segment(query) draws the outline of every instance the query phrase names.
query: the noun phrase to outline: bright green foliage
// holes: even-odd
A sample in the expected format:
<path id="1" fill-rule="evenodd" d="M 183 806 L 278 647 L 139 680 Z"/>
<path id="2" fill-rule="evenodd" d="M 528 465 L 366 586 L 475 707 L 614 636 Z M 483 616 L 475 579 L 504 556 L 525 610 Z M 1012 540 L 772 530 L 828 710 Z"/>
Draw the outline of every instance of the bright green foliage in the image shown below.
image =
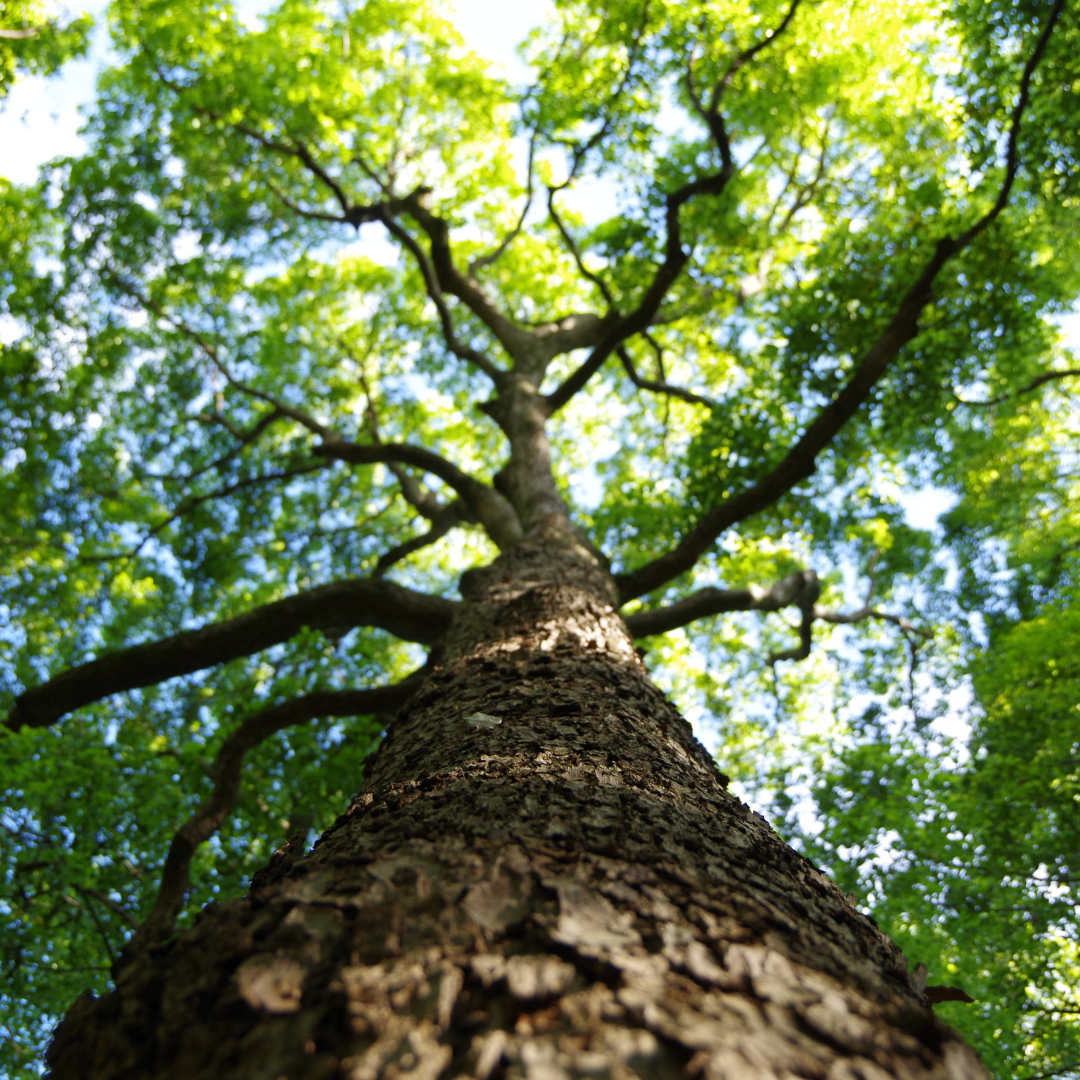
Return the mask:
<path id="1" fill-rule="evenodd" d="M 357 443 L 414 442 L 490 483 L 508 456 L 498 428 L 478 407 L 492 392 L 482 372 L 450 355 L 414 255 L 376 221 L 344 212 L 428 190 L 430 210 L 448 222 L 456 264 L 522 325 L 636 307 L 665 254 L 664 196 L 721 163 L 690 95 L 708 93 L 742 51 L 768 43 L 732 73 L 721 104 L 736 171 L 722 196 L 696 195 L 680 211 L 687 262 L 648 333 L 626 343 L 639 377 L 692 389 L 704 402 L 641 390 L 614 357 L 551 422 L 556 477 L 578 522 L 622 571 L 662 554 L 706 512 L 766 474 L 849 377 L 942 237 L 961 233 L 995 203 L 1020 75 L 1049 10 L 1033 0 L 820 0 L 795 11 L 773 0 L 563 2 L 524 48 L 536 79 L 513 87 L 467 50 L 440 13 L 412 0 L 286 1 L 258 19 L 209 0 L 115 0 L 109 16 L 120 63 L 103 75 L 86 157 L 56 163 L 37 189 L 0 188 L 0 583 L 1 702 L 96 654 L 217 621 L 324 582 L 372 573 L 384 552 L 425 530 L 393 469 L 334 463 L 297 412 Z M 1080 32 L 1072 3 L 1039 62 L 1017 143 L 1019 169 L 1005 212 L 937 276 L 921 328 L 802 485 L 726 533 L 692 572 L 628 607 L 655 606 L 707 584 L 769 583 L 805 566 L 820 573 L 826 610 L 874 606 L 936 632 L 934 643 L 880 619 L 817 632 L 808 660 L 767 665 L 798 638 L 790 616 L 743 614 L 708 620 L 646 643 L 657 677 L 719 742 L 723 768 L 867 905 L 938 983 L 962 984 L 980 1004 L 946 1008 L 1002 1076 L 1080 1075 L 1076 935 L 1078 692 L 1076 409 L 1063 379 L 1014 396 L 1047 371 L 1077 367 L 1054 321 L 1080 294 Z M 376 631 L 331 639 L 313 632 L 250 658 L 84 708 L 57 726 L 0 737 L 0 915 L 3 919 L 0 1070 L 24 1077 L 52 1021 L 85 985 L 106 987 L 108 960 L 149 905 L 170 838 L 209 790 L 212 755 L 246 715 L 307 690 L 387 684 L 417 666 L 421 651 Z M 289 729 L 249 754 L 242 794 L 224 830 L 198 854 L 186 919 L 215 895 L 234 896 L 297 822 L 324 829 L 347 804 L 382 721 L 366 717 Z M 453 596 L 459 572 L 495 553 L 479 526 L 465 524 L 391 569 L 398 583 Z M 958 499 L 937 535 L 906 522 L 910 494 L 934 484 Z M 970 736 L 942 736 L 943 692 L 973 675 Z M 502 367 L 507 360 L 487 325 L 448 298 L 458 337 Z M 29 66 L 46 36 L 0 46 Z M 556 359 L 547 392 L 583 359 Z M 413 471 L 444 502 L 454 497 L 443 482 Z M 404 210 L 394 220 L 424 247 L 425 238 Z"/>
<path id="2" fill-rule="evenodd" d="M 57 71 L 66 60 L 82 54 L 86 50 L 91 21 L 86 15 L 73 19 L 46 0 L 1 0 L 0 5 L 0 99 L 4 98 L 20 74 L 48 75 Z"/>
<path id="3" fill-rule="evenodd" d="M 1078 951 L 1076 889 L 1080 874 L 1080 619 L 1077 547 L 1076 414 L 1067 397 L 1055 393 L 1042 408 L 1005 404 L 987 415 L 987 427 L 1001 436 L 994 453 L 972 454 L 963 484 L 964 498 L 945 520 L 963 569 L 957 592 L 964 608 L 979 615 L 968 640 L 975 705 L 967 739 L 941 739 L 932 730 L 899 730 L 895 720 L 871 711 L 850 730 L 845 744 L 813 782 L 823 830 L 818 837 L 801 837 L 805 847 L 862 896 L 914 961 L 923 961 L 944 982 L 963 986 L 979 1004 L 941 1008 L 972 1037 L 998 1076 L 1075 1075 L 1080 1059 L 1080 955 Z"/>

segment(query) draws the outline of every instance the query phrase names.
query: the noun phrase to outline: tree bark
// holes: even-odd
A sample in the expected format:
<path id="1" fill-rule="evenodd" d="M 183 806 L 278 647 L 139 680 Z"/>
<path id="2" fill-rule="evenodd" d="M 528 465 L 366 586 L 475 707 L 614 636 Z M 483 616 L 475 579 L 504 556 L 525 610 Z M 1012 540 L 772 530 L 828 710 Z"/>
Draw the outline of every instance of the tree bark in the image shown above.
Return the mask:
<path id="1" fill-rule="evenodd" d="M 367 769 L 359 796 L 305 858 L 282 852 L 255 880 L 247 897 L 205 909 L 191 930 L 126 962 L 110 995 L 79 998 L 59 1028 L 47 1057 L 54 1080 L 201 1080 L 515 1078 L 562 1080 L 569 1077 L 872 1080 L 981 1080 L 989 1075 L 957 1035 L 934 1016 L 899 949 L 809 862 L 783 844 L 763 819 L 734 798 L 687 723 L 654 687 L 614 606 L 614 583 L 582 547 L 551 537 L 523 542 L 462 580 L 462 603 L 425 683 L 399 714 Z"/>

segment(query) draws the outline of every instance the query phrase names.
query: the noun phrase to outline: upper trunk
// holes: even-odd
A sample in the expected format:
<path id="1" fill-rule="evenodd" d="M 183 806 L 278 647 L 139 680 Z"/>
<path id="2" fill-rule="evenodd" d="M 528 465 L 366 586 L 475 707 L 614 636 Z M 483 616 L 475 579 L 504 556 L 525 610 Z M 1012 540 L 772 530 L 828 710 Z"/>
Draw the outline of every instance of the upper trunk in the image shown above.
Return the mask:
<path id="1" fill-rule="evenodd" d="M 205 910 L 194 928 L 125 966 L 112 995 L 79 999 L 57 1033 L 49 1058 L 53 1077 L 295 1080 L 506 1076 L 553 1080 L 573 1076 L 751 1078 L 984 1078 L 978 1059 L 931 1013 L 897 949 L 838 889 L 733 796 L 685 721 L 653 686 L 612 603 L 612 580 L 574 543 L 537 540 L 520 545 L 463 581 L 464 603 L 427 681 L 394 722 L 353 804 L 304 859 L 281 854 L 256 878 L 247 897 Z"/>

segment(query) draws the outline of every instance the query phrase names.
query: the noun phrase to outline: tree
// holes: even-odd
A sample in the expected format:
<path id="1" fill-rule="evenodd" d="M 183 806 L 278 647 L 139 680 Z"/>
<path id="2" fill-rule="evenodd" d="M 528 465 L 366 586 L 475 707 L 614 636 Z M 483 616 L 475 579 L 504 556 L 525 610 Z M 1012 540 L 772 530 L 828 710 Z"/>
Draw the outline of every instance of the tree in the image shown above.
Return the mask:
<path id="1" fill-rule="evenodd" d="M 897 604 L 929 552 L 887 491 L 897 476 L 962 484 L 974 459 L 1001 454 L 1009 436 L 979 402 L 1033 400 L 1072 376 L 1049 318 L 1075 299 L 1077 26 L 1064 0 L 1050 4 L 564 4 L 529 47 L 536 82 L 521 92 L 492 77 L 431 9 L 395 0 L 342 8 L 287 1 L 250 27 L 228 5 L 114 4 L 119 66 L 104 77 L 88 155 L 53 169 L 7 302 L 19 330 L 5 350 L 4 576 L 19 614 L 8 643 L 12 943 L 6 962 L 14 980 L 68 967 L 55 992 L 73 984 L 91 924 L 113 955 L 114 990 L 76 1000 L 49 1051 L 52 1076 L 633 1075 L 982 1076 L 976 1058 L 930 1010 L 925 977 L 832 882 L 743 805 L 650 676 L 633 644 L 724 613 L 795 611 L 799 627 L 760 631 L 756 665 L 774 673 L 813 658 L 816 627 L 879 627 L 892 636 L 886 671 L 915 658 L 930 629 Z M 870 580 L 858 605 L 842 604 L 844 571 Z M 600 215 L 573 201 L 591 182 Z M 178 917 L 220 895 L 179 933 Z"/>

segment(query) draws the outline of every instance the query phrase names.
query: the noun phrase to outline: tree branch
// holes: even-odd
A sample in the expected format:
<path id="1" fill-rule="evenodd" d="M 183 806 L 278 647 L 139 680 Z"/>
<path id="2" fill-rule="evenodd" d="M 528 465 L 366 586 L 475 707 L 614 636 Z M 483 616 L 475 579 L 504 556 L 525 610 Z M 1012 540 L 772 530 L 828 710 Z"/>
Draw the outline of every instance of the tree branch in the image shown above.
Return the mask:
<path id="1" fill-rule="evenodd" d="M 1055 380 L 1080 376 L 1080 369 L 1063 370 L 1047 372 L 1037 377 L 1024 387 L 998 396 L 986 401 L 973 401 L 962 398 L 954 392 L 954 396 L 958 402 L 964 405 L 975 407 L 991 407 L 1032 392 L 1045 384 Z"/>
<path id="2" fill-rule="evenodd" d="M 477 272 L 494 264 L 505 252 L 520 234 L 532 204 L 534 192 L 534 170 L 535 148 L 537 134 L 534 129 L 530 137 L 527 164 L 527 176 L 526 199 L 516 224 L 493 250 L 470 261 L 467 268 L 467 276 L 475 280 Z"/>
<path id="3" fill-rule="evenodd" d="M 149 540 L 181 517 L 205 502 L 226 497 L 239 491 L 268 482 L 286 479 L 322 470 L 328 466 L 326 461 L 318 461 L 305 463 L 292 468 L 246 478 L 199 496 L 192 497 L 167 516 L 165 520 L 150 529 L 132 553 L 131 557 L 137 554 Z"/>
<path id="4" fill-rule="evenodd" d="M 689 253 L 683 249 L 679 216 L 682 206 L 700 194 L 720 195 L 734 173 L 734 165 L 729 154 L 720 172 L 688 182 L 665 198 L 665 222 L 666 234 L 664 258 L 634 311 L 624 316 L 609 318 L 606 328 L 590 354 L 564 382 L 545 398 L 545 406 L 549 417 L 573 398 L 600 369 L 617 345 L 631 337 L 648 329 L 657 313 L 668 291 L 689 259 Z"/>
<path id="5" fill-rule="evenodd" d="M 790 23 L 801 0 L 794 0 L 778 30 L 769 33 L 764 40 L 743 53 L 733 61 L 725 77 L 716 84 L 708 107 L 704 106 L 693 90 L 692 70 L 688 65 L 687 86 L 696 109 L 708 127 L 720 153 L 721 167 L 719 171 L 687 182 L 665 197 L 665 238 L 663 259 L 634 311 L 614 322 L 592 353 L 567 380 L 546 399 L 549 416 L 567 403 L 601 367 L 615 346 L 637 333 L 648 330 L 668 291 L 681 272 L 690 256 L 682 244 L 680 213 L 682 207 L 697 196 L 704 194 L 715 196 L 722 194 L 736 170 L 725 125 L 719 110 L 720 100 L 736 71 L 779 37 Z"/>
<path id="6" fill-rule="evenodd" d="M 833 612 L 815 605 L 813 614 L 815 619 L 834 624 L 849 625 L 871 619 L 888 622 L 898 627 L 905 635 L 914 634 L 928 640 L 933 640 L 935 632 L 914 626 L 906 617 L 889 613 L 867 606 L 850 613 Z"/>
<path id="7" fill-rule="evenodd" d="M 388 214 L 384 219 L 387 228 L 412 254 L 421 269 L 429 295 L 436 304 L 445 328 L 450 325 L 444 294 L 455 296 L 489 328 L 513 360 L 530 364 L 544 363 L 560 353 L 592 345 L 598 338 L 600 325 L 607 321 L 591 314 L 571 315 L 555 323 L 532 329 L 521 326 L 498 310 L 474 279 L 463 274 L 454 266 L 447 223 L 427 208 L 428 189 L 420 189 L 406 197 L 401 204 L 420 226 L 429 241 L 430 259 L 417 241 Z M 497 387 L 506 382 L 506 374 L 484 358 L 486 372 Z M 470 353 L 466 358 L 480 366 Z"/>
<path id="8" fill-rule="evenodd" d="M 430 262 L 414 239 L 401 226 L 394 223 L 409 243 L 410 249 L 420 264 L 432 299 L 445 293 L 455 296 L 490 329 L 512 358 L 517 359 L 531 351 L 532 334 L 504 315 L 485 294 L 477 282 L 463 275 L 454 264 L 447 222 L 432 213 L 428 206 L 429 190 L 421 188 L 402 199 L 402 206 L 417 223 L 429 240 Z M 386 227 L 398 236 L 391 227 L 392 217 L 385 215 Z M 502 373 L 493 368 L 491 376 L 495 382 Z"/>
<path id="9" fill-rule="evenodd" d="M 799 629 L 800 645 L 775 653 L 770 653 L 766 662 L 775 669 L 775 665 L 780 661 L 791 660 L 801 661 L 809 657 L 812 649 L 812 630 L 814 618 L 814 606 L 812 602 L 801 602 L 800 607 L 801 616 Z"/>
<path id="10" fill-rule="evenodd" d="M 640 638 L 674 630 L 698 619 L 714 615 L 739 611 L 756 611 L 775 612 L 794 604 L 812 593 L 811 605 L 816 600 L 819 589 L 816 575 L 811 571 L 793 573 L 770 587 L 755 585 L 735 590 L 712 588 L 702 589 L 668 606 L 628 615 L 625 621 L 633 637 Z"/>
<path id="11" fill-rule="evenodd" d="M 348 580 L 325 585 L 263 606 L 239 616 L 167 638 L 123 649 L 66 671 L 20 695 L 3 725 L 12 730 L 49 726 L 73 710 L 113 694 L 148 686 L 255 653 L 288 640 L 305 627 L 317 630 L 361 626 L 376 627 L 407 641 L 433 645 L 446 631 L 457 605 L 454 601 L 427 595 L 387 582 Z"/>
<path id="12" fill-rule="evenodd" d="M 75 885 L 76 890 L 96 900 L 115 914 L 130 927 L 137 930 L 140 924 L 138 919 L 127 909 L 98 890 L 90 887 Z"/>
<path id="13" fill-rule="evenodd" d="M 673 550 L 638 569 L 617 577 L 623 602 L 648 592 L 690 569 L 723 531 L 775 503 L 816 470 L 816 459 L 870 395 L 904 345 L 919 333 L 919 316 L 932 298 L 931 286 L 941 269 L 989 226 L 1003 210 L 1018 169 L 1016 146 L 1023 111 L 1028 101 L 1031 77 L 1066 1 L 1056 0 L 1049 18 L 1024 69 L 1018 101 L 1013 111 L 1006 158 L 1006 173 L 997 199 L 991 208 L 957 238 L 941 238 L 923 270 L 904 295 L 887 327 L 864 355 L 847 384 L 829 404 L 824 407 L 780 463 L 755 484 L 707 513 Z"/>
<path id="14" fill-rule="evenodd" d="M 523 536 L 522 528 L 516 512 L 505 496 L 477 480 L 434 452 L 406 444 L 383 443 L 367 446 L 351 444 L 335 436 L 314 449 L 316 453 L 355 464 L 369 464 L 398 462 L 416 467 L 441 479 L 457 492 L 468 509 L 484 527 L 493 541 L 501 548 L 507 548 L 518 542 Z"/>
<path id="15" fill-rule="evenodd" d="M 469 519 L 467 510 L 459 500 L 455 500 L 431 516 L 432 527 L 421 535 L 397 545 L 380 556 L 372 573 L 373 578 L 381 578 L 391 567 L 417 551 L 434 544 L 458 525 Z"/>
<path id="16" fill-rule="evenodd" d="M 280 142 L 246 126 L 233 124 L 234 129 L 274 151 L 296 158 L 330 191 L 343 212 L 339 216 L 304 209 L 271 185 L 276 195 L 293 211 L 309 218 L 350 224 L 357 228 L 362 224 L 378 221 L 410 252 L 420 269 L 429 296 L 436 306 L 447 346 L 454 355 L 474 365 L 498 385 L 504 374 L 483 353 L 464 344 L 457 335 L 444 293 L 455 296 L 493 332 L 512 358 L 519 359 L 535 352 L 538 335 L 519 326 L 499 311 L 472 276 L 472 268 L 465 276 L 454 266 L 447 223 L 427 209 L 429 189 L 421 188 L 400 199 L 382 185 L 387 198 L 383 202 L 363 205 L 353 203 L 339 183 L 321 166 L 305 143 L 298 140 Z M 430 241 L 430 259 L 412 235 L 394 219 L 403 209 L 417 222 Z M 529 196 L 519 224 L 490 256 L 479 259 L 475 266 L 487 265 L 498 258 L 521 229 L 532 198 L 530 177 Z M 202 108 L 202 111 L 220 120 L 221 115 Z M 548 350 L 559 339 L 549 338 L 546 345 Z M 358 157 L 356 163 L 375 176 Z"/>
<path id="17" fill-rule="evenodd" d="M 593 284 L 599 291 L 613 314 L 618 314 L 617 307 L 613 294 L 605 281 L 597 274 L 589 270 L 585 264 L 581 251 L 555 207 L 555 197 L 560 188 L 549 186 L 547 203 L 549 215 L 576 265 L 581 276 Z"/>
<path id="18" fill-rule="evenodd" d="M 421 468 L 443 480 L 457 492 L 497 545 L 503 549 L 519 541 L 523 534 L 516 512 L 506 498 L 431 451 L 405 444 L 382 444 L 363 446 L 350 443 L 306 413 L 236 379 L 219 358 L 217 346 L 184 322 L 166 314 L 163 307 L 115 275 L 111 275 L 118 287 L 157 314 L 199 347 L 232 386 L 273 406 L 279 413 L 296 421 L 323 440 L 314 450 L 315 454 L 357 464 L 368 464 L 401 462 Z M 423 259 L 422 248 L 392 221 L 388 226 L 400 230 Z M 493 375 L 498 373 L 483 357 Z"/>
<path id="19" fill-rule="evenodd" d="M 106 950 L 109 955 L 111 963 L 115 963 L 115 956 L 111 941 L 105 927 L 93 905 L 89 901 L 87 890 L 75 884 L 74 889 L 82 895 L 85 902 L 85 906 L 65 896 L 65 900 L 89 914 L 104 943 Z"/>
<path id="20" fill-rule="evenodd" d="M 169 314 L 159 302 L 145 295 L 110 269 L 105 274 L 120 290 L 157 316 L 198 347 L 230 386 L 247 395 L 270 404 L 279 414 L 294 420 L 323 439 L 337 438 L 336 434 L 303 411 L 277 399 L 272 395 L 249 385 L 235 378 L 220 358 L 218 346 L 204 337 L 201 333 L 183 320 Z"/>
<path id="21" fill-rule="evenodd" d="M 631 382 L 638 388 L 675 397 L 690 404 L 702 405 L 710 409 L 718 408 L 718 404 L 710 399 L 679 387 L 673 386 L 667 383 L 642 378 L 637 371 L 625 345 L 620 344 L 615 350 Z"/>
<path id="22" fill-rule="evenodd" d="M 433 520 L 445 507 L 434 493 L 421 484 L 404 469 L 395 463 L 388 463 L 388 467 L 400 483 L 402 498 L 428 520 Z M 366 359 L 370 352 L 370 347 L 363 360 L 358 358 L 346 341 L 339 342 L 357 366 L 359 381 L 364 392 L 366 401 L 365 412 L 373 442 L 381 445 L 382 439 L 378 415 L 375 405 L 374 395 L 368 382 L 366 372 Z"/>
<path id="23" fill-rule="evenodd" d="M 435 305 L 439 317 L 444 340 L 452 354 L 476 367 L 491 379 L 497 387 L 502 380 L 503 373 L 480 351 L 464 344 L 457 335 L 452 316 L 445 300 L 443 278 L 414 237 L 388 213 L 383 219 L 386 228 L 413 256 L 421 272 L 429 297 Z M 455 294 L 452 289 L 446 289 L 450 294 Z M 449 260 L 449 249 L 447 244 L 447 260 Z"/>
<path id="24" fill-rule="evenodd" d="M 791 606 L 798 606 L 802 613 L 799 645 L 779 653 L 770 654 L 768 662 L 772 665 L 782 660 L 802 660 L 811 654 L 813 621 L 819 620 L 833 624 L 850 625 L 870 619 L 885 621 L 897 626 L 911 645 L 913 634 L 932 641 L 934 632 L 913 626 L 906 617 L 884 612 L 869 605 L 876 578 L 871 567 L 869 589 L 863 607 L 851 613 L 834 612 L 816 603 L 821 589 L 814 571 L 801 571 L 788 576 L 769 587 L 751 585 L 744 589 L 704 588 L 668 606 L 625 616 L 626 625 L 635 639 L 647 637 L 677 629 L 699 619 L 725 613 L 748 611 L 776 612 Z"/>
<path id="25" fill-rule="evenodd" d="M 689 259 L 689 253 L 683 249 L 680 218 L 681 208 L 697 196 L 704 194 L 715 196 L 722 194 L 736 169 L 725 124 L 719 110 L 720 101 L 735 72 L 778 38 L 791 21 L 801 0 L 793 0 L 790 9 L 777 30 L 769 33 L 765 39 L 742 53 L 733 61 L 724 77 L 715 86 L 707 107 L 693 88 L 692 59 L 687 66 L 687 88 L 694 107 L 708 128 L 720 154 L 721 166 L 719 171 L 687 182 L 665 197 L 665 227 L 664 256 L 634 311 L 611 321 L 606 332 L 583 363 L 554 391 L 545 400 L 549 416 L 559 410 L 576 395 L 599 370 L 615 348 L 635 334 L 647 330 L 654 320 L 667 293 Z"/>
<path id="26" fill-rule="evenodd" d="M 722 78 L 714 85 L 707 111 L 698 103 L 698 107 L 706 117 L 717 114 L 722 95 L 730 86 L 736 73 L 766 47 L 774 43 L 779 36 L 787 29 L 794 17 L 801 0 L 793 0 L 784 18 L 776 29 L 768 31 L 763 39 L 742 52 L 733 60 Z"/>
<path id="27" fill-rule="evenodd" d="M 273 185 L 269 185 L 276 195 L 292 209 L 304 216 L 326 221 L 348 224 L 357 229 L 363 224 L 382 220 L 387 204 L 379 203 L 367 205 L 354 203 L 347 195 L 341 186 L 317 161 L 304 142 L 295 139 L 290 142 L 280 142 L 242 124 L 229 124 L 234 130 L 274 151 L 299 160 L 317 180 L 329 190 L 342 210 L 341 215 L 332 215 L 303 209 L 289 200 Z M 219 121 L 223 119 L 221 113 L 202 107 L 195 107 L 194 110 Z"/>
<path id="28" fill-rule="evenodd" d="M 127 963 L 136 955 L 169 935 L 182 908 L 190 881 L 190 864 L 196 849 L 219 829 L 232 810 L 239 791 L 245 754 L 278 731 L 321 717 L 341 717 L 372 714 L 396 710 L 404 704 L 422 682 L 422 672 L 418 671 L 395 685 L 369 689 L 341 691 L 319 691 L 265 709 L 251 716 L 226 738 L 215 758 L 213 791 L 174 836 L 165 863 L 157 896 L 150 913 L 121 952 L 121 964 Z"/>
<path id="29" fill-rule="evenodd" d="M 0 40 L 24 40 L 34 38 L 41 32 L 40 28 L 27 28 L 18 30 L 10 29 L 0 29 Z"/>

